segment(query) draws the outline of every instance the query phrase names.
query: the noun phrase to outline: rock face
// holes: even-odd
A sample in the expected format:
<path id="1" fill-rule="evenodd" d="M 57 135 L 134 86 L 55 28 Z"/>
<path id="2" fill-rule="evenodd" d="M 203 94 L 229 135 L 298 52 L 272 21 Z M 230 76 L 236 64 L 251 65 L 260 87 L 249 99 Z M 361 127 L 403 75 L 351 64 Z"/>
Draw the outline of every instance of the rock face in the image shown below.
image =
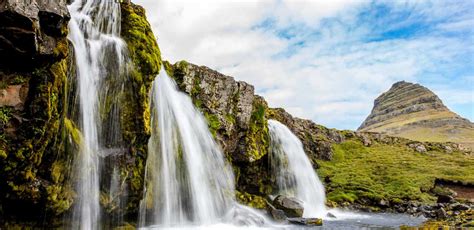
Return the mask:
<path id="1" fill-rule="evenodd" d="M 64 0 L 0 0 L 0 228 L 11 222 L 31 223 L 38 227 L 47 224 L 46 228 L 54 228 L 66 216 L 70 214 L 75 198 L 72 158 L 77 155 L 83 137 L 77 125 L 77 103 L 74 55 L 73 50 L 67 39 L 69 14 Z M 117 96 L 121 110 L 118 123 L 122 134 L 123 144 L 121 148 L 110 149 L 111 153 L 105 158 L 101 181 L 101 202 L 104 212 L 103 219 L 119 215 L 137 216 L 139 201 L 142 195 L 145 160 L 147 156 L 147 144 L 150 133 L 150 117 L 148 97 L 152 82 L 160 70 L 161 62 L 160 51 L 150 26 L 146 19 L 144 9 L 129 3 L 122 3 L 122 37 L 128 46 L 130 57 L 130 67 L 122 90 Z M 118 191 L 110 192 L 111 176 L 115 170 L 121 182 Z M 107 108 L 101 114 L 101 119 L 108 120 L 112 110 Z M 125 198 L 126 204 L 119 203 L 118 198 Z M 110 106 L 114 103 L 105 103 Z"/>
<path id="2" fill-rule="evenodd" d="M 224 75 L 204 66 L 198 66 L 185 62 L 178 62 L 174 66 L 168 65 L 168 70 L 174 78 L 181 89 L 192 97 L 194 103 L 204 114 L 209 124 L 210 131 L 216 138 L 224 151 L 233 162 L 255 162 L 264 156 L 268 150 L 269 141 L 267 123 L 265 117 L 268 107 L 265 101 L 254 93 L 254 87 L 244 82 L 236 81 L 231 77 Z"/>
<path id="3" fill-rule="evenodd" d="M 448 141 L 464 144 L 469 147 L 474 145 L 474 124 L 468 120 L 463 118 L 449 110 L 438 97 L 430 90 L 420 85 L 402 81 L 396 83 L 386 92 L 381 95 L 375 100 L 373 109 L 371 113 L 361 125 L 358 130 L 364 132 L 378 132 L 407 138 L 419 141 L 447 142 Z"/>
<path id="4" fill-rule="evenodd" d="M 48 62 L 51 58 L 60 58 L 65 56 L 64 51 L 61 55 L 57 55 L 65 49 L 58 49 L 58 45 L 63 46 L 67 46 L 64 40 L 58 38 L 67 36 L 67 24 L 69 20 L 69 13 L 68 13 L 65 0 L 58 0 L 54 1 L 46 0 L 4 0 L 0 2 L 0 63 L 9 67 L 16 66 L 21 66 L 25 68 L 32 66 L 32 64 Z"/>

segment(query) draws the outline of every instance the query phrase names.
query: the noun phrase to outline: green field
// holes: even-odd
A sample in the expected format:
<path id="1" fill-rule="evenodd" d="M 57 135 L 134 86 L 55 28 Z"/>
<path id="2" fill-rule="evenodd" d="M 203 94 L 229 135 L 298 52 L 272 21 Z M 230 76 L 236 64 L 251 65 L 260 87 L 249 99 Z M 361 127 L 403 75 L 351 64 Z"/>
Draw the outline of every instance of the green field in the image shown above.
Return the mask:
<path id="1" fill-rule="evenodd" d="M 334 158 L 330 161 L 318 161 L 319 166 L 318 174 L 325 183 L 328 201 L 340 204 L 346 203 L 359 203 L 364 204 L 377 203 L 383 200 L 394 204 L 404 201 L 419 201 L 425 203 L 431 203 L 435 201 L 435 197 L 428 192 L 434 185 L 434 179 L 439 178 L 462 181 L 474 183 L 474 156 L 459 152 L 447 153 L 440 151 L 429 151 L 425 153 L 419 153 L 403 144 L 391 145 L 376 143 L 369 147 L 365 147 L 360 142 L 349 140 L 340 144 L 333 144 Z"/>

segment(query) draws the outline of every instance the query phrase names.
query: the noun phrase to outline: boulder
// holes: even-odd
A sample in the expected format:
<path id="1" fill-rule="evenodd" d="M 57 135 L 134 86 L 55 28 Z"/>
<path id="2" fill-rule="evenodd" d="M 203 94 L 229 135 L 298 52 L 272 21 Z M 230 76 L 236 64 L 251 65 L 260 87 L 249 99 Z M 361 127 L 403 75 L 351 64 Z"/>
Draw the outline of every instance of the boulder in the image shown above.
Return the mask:
<path id="1" fill-rule="evenodd" d="M 466 211 L 470 209 L 470 207 L 468 205 L 464 204 L 457 204 L 451 208 L 455 211 Z"/>
<path id="2" fill-rule="evenodd" d="M 437 203 L 450 203 L 454 202 L 454 198 L 452 196 L 448 195 L 445 195 L 441 194 L 439 195 L 438 196 Z"/>
<path id="3" fill-rule="evenodd" d="M 287 197 L 280 195 L 274 199 L 273 204 L 277 210 L 278 209 L 283 210 L 286 215 L 287 216 L 293 218 L 302 217 L 303 215 L 304 209 L 302 201 L 292 197 Z"/>

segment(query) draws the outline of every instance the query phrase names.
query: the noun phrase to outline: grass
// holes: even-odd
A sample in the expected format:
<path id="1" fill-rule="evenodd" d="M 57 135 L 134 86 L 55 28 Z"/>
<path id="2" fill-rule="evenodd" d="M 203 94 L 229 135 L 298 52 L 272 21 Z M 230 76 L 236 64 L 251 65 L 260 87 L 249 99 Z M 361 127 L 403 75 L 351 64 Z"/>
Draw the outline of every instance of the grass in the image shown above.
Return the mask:
<path id="1" fill-rule="evenodd" d="M 433 186 L 436 178 L 474 182 L 474 157 L 465 155 L 457 152 L 449 154 L 444 152 L 430 151 L 426 153 L 418 153 L 403 145 L 387 145 L 375 143 L 370 147 L 365 147 L 359 142 L 350 140 L 339 144 L 333 145 L 334 157 L 332 161 L 318 161 L 320 168 L 318 172 L 321 179 L 329 178 L 330 182 L 325 185 L 328 200 L 338 203 L 348 202 L 366 204 L 384 200 L 393 203 L 398 203 L 402 201 L 419 201 L 425 203 L 435 202 L 435 197 L 428 192 Z"/>

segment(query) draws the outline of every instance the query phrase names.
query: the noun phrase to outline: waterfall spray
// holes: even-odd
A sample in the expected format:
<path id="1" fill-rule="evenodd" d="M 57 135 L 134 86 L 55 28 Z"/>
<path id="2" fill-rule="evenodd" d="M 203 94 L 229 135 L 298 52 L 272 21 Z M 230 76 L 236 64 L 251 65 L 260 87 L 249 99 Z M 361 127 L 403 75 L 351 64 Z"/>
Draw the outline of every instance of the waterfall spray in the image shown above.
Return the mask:
<path id="1" fill-rule="evenodd" d="M 69 24 L 69 39 L 74 46 L 79 98 L 80 113 L 79 122 L 84 138 L 80 152 L 76 155 L 74 164 L 75 169 L 74 174 L 76 182 L 76 189 L 77 195 L 75 207 L 73 214 L 73 228 L 78 229 L 100 229 L 99 183 L 101 139 L 108 139 L 101 136 L 101 124 L 99 116 L 100 106 L 100 98 L 104 96 L 102 91 L 107 92 L 107 86 L 104 86 L 106 79 L 119 76 L 124 72 L 125 64 L 127 57 L 125 44 L 120 38 L 120 5 L 116 1 L 100 0 L 76 0 L 68 7 L 71 17 Z"/>
<path id="2" fill-rule="evenodd" d="M 275 176 L 279 194 L 296 197 L 304 202 L 304 217 L 323 217 L 326 215 L 325 200 L 325 193 L 324 188 L 305 153 L 301 142 L 286 126 L 275 120 L 269 120 L 268 124 L 271 138 L 270 155 L 272 170 Z"/>
<path id="3" fill-rule="evenodd" d="M 146 167 L 146 180 L 147 184 L 146 195 L 147 200 L 143 206 L 150 206 L 141 210 L 141 223 L 146 224 L 167 226 L 184 225 L 200 225 L 218 223 L 234 203 L 234 189 L 232 169 L 225 162 L 222 154 L 209 131 L 205 119 L 194 106 L 189 96 L 179 91 L 175 83 L 166 73 L 163 66 L 161 72 L 153 84 L 152 95 L 152 134 L 149 144 L 149 154 Z"/>

